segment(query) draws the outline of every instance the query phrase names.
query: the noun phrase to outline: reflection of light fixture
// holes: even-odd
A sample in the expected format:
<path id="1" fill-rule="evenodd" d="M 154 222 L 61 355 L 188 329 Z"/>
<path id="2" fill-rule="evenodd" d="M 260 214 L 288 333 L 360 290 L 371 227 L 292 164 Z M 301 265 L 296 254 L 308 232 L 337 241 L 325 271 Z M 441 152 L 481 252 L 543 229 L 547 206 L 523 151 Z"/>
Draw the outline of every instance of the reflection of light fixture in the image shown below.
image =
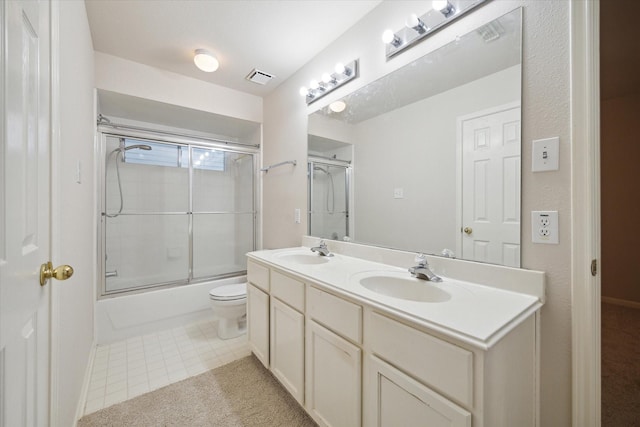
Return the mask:
<path id="1" fill-rule="evenodd" d="M 309 88 L 303 86 L 299 90 L 300 95 L 305 98 L 308 105 L 337 88 L 357 77 L 358 59 L 346 64 L 340 62 L 335 65 L 334 69 L 334 73 L 323 73 L 319 83 L 317 79 L 312 79 L 309 84 Z"/>
<path id="2" fill-rule="evenodd" d="M 346 106 L 346 104 L 345 102 L 340 100 L 341 101 L 336 101 L 330 104 L 329 106 L 330 110 L 334 112 L 339 113 L 345 110 Z"/>
<path id="3" fill-rule="evenodd" d="M 204 49 L 197 49 L 195 52 L 194 61 L 195 65 L 201 70 L 207 72 L 213 72 L 217 70 L 219 66 L 219 63 L 215 56 L 210 52 Z"/>
<path id="4" fill-rule="evenodd" d="M 405 22 L 406 27 L 412 29 L 420 34 L 424 34 L 427 30 L 428 29 L 423 21 L 415 14 L 411 14 L 407 19 Z"/>
<path id="5" fill-rule="evenodd" d="M 386 44 L 393 45 L 391 46 L 397 47 L 401 45 L 402 43 L 401 39 L 400 39 L 392 30 L 388 29 L 383 32 L 382 37 L 382 41 Z"/>
<path id="6" fill-rule="evenodd" d="M 456 10 L 452 4 L 447 0 L 433 0 L 432 2 L 432 6 L 434 10 L 437 10 L 443 14 L 447 18 L 452 15 L 456 12 Z"/>

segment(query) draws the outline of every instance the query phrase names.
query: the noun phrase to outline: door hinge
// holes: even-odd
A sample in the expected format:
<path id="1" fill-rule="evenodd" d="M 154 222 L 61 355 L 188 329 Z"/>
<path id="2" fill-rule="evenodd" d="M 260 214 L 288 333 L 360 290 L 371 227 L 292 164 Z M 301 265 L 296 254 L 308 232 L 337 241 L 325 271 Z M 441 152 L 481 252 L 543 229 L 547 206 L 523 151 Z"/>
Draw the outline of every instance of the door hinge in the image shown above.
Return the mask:
<path id="1" fill-rule="evenodd" d="M 594 259 L 591 262 L 591 274 L 592 276 L 596 276 L 597 274 L 597 261 L 598 260 Z"/>

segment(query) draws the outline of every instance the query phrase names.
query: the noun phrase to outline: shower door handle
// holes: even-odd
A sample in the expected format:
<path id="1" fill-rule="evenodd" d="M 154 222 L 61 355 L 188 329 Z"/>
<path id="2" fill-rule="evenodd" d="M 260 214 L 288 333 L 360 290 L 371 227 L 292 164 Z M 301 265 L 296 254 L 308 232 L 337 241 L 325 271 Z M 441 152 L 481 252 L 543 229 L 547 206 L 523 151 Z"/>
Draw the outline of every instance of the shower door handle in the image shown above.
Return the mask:
<path id="1" fill-rule="evenodd" d="M 54 278 L 58 280 L 65 280 L 69 278 L 73 275 L 74 271 L 72 267 L 68 265 L 63 265 L 59 266 L 54 269 L 52 262 L 49 262 L 42 264 L 40 270 L 40 285 L 44 286 L 49 278 Z"/>

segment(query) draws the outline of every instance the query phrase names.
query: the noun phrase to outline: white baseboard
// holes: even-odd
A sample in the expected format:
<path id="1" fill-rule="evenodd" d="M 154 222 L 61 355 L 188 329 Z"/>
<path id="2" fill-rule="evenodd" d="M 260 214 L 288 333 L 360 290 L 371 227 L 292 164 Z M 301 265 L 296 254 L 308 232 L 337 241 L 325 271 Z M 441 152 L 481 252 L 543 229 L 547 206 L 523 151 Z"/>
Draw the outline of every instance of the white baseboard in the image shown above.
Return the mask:
<path id="1" fill-rule="evenodd" d="M 93 367 L 96 351 L 97 346 L 95 342 L 94 342 L 91 347 L 89 358 L 86 368 L 82 387 L 76 411 L 75 419 L 73 427 L 77 427 L 77 423 L 84 414 L 84 410 L 88 394 L 89 388 Z"/>
<path id="2" fill-rule="evenodd" d="M 614 298 L 610 297 L 606 297 L 602 296 L 601 299 L 603 303 L 606 303 L 621 306 L 637 309 L 640 309 L 640 302 L 632 301 L 621 299 Z"/>

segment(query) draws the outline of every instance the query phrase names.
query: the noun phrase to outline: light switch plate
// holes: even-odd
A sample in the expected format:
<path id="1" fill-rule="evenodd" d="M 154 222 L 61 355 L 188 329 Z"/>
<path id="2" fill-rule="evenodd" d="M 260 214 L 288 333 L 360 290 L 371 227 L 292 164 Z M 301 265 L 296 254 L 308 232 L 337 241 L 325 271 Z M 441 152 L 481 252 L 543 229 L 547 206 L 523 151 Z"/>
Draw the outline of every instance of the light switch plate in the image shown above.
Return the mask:
<path id="1" fill-rule="evenodd" d="M 301 222 L 301 210 L 298 208 L 297 207 L 294 211 L 294 220 L 296 224 L 300 224 Z"/>
<path id="2" fill-rule="evenodd" d="M 532 143 L 532 171 L 537 172 L 559 170 L 559 137 L 554 137 L 545 139 L 535 140 Z"/>

